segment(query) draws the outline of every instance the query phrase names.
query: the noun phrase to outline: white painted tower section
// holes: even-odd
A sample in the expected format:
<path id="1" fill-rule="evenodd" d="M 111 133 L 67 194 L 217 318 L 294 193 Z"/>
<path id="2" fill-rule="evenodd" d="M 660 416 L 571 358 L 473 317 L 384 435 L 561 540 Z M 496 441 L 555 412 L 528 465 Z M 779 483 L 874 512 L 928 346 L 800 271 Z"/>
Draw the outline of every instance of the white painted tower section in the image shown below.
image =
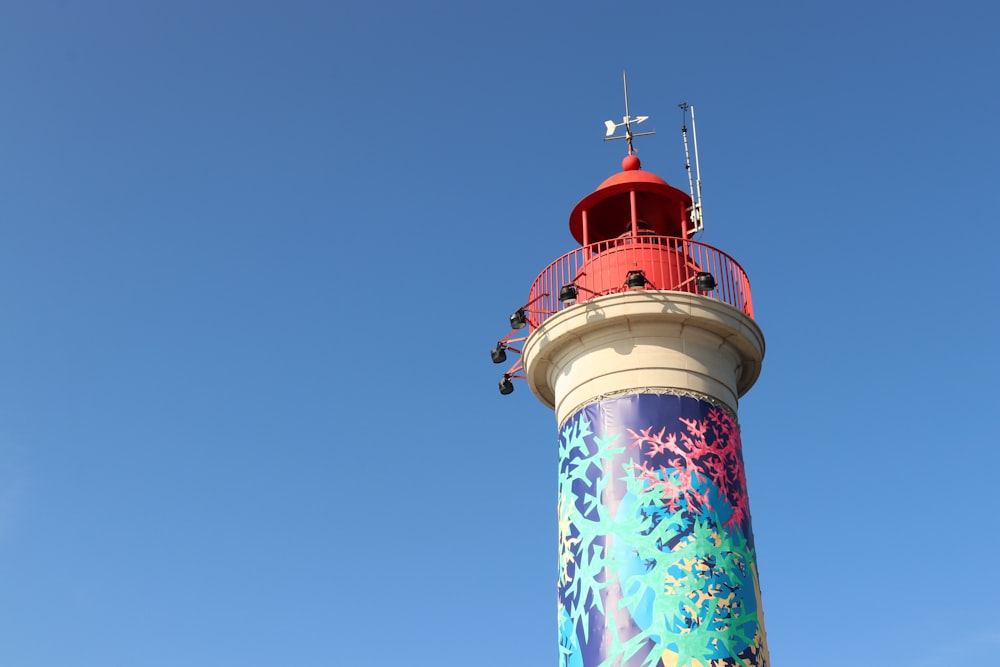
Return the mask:
<path id="1" fill-rule="evenodd" d="M 538 399 L 554 409 L 559 425 L 583 406 L 608 395 L 673 390 L 711 397 L 737 412 L 738 398 L 748 391 L 759 376 L 765 347 L 762 331 L 751 318 L 730 305 L 705 296 L 677 291 L 646 290 L 605 295 L 571 306 L 546 319 L 525 341 L 522 358 L 528 383 Z"/>

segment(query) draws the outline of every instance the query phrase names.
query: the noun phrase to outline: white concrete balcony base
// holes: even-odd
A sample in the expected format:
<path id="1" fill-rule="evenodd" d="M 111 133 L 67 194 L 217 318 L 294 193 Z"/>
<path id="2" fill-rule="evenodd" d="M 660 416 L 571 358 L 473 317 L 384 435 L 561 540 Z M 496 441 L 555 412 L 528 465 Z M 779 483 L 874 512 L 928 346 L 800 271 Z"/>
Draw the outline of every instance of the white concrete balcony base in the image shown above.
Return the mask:
<path id="1" fill-rule="evenodd" d="M 709 297 L 682 292 L 647 290 L 606 295 L 577 304 L 550 317 L 526 339 L 522 352 L 525 375 L 534 394 L 544 403 L 553 408 L 560 424 L 576 410 L 602 395 L 642 388 L 676 389 L 709 395 L 736 411 L 739 397 L 749 390 L 759 375 L 765 347 L 762 331 L 751 318 L 729 305 Z"/>

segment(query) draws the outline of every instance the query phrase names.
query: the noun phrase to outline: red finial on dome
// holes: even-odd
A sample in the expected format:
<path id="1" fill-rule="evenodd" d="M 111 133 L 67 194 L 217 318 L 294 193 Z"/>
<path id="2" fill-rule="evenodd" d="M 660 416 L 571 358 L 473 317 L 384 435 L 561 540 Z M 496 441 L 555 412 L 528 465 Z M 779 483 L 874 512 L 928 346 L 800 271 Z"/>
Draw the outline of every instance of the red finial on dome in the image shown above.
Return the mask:
<path id="1" fill-rule="evenodd" d="M 622 162 L 622 171 L 632 171 L 639 170 L 641 167 L 640 159 L 634 154 L 630 154 L 625 157 Z"/>

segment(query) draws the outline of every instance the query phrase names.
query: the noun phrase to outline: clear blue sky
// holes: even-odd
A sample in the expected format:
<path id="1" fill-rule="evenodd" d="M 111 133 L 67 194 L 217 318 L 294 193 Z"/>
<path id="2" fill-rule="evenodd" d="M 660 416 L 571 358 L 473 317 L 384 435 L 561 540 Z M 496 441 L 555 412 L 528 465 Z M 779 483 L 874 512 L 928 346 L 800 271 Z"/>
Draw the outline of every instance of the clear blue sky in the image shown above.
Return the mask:
<path id="1" fill-rule="evenodd" d="M 603 120 L 621 117 L 620 71 L 628 69 L 633 113 L 648 115 L 657 136 L 636 140 L 645 167 L 685 188 L 678 101 L 697 105 L 707 230 L 700 239 L 729 252 L 747 269 L 768 347 L 762 377 L 740 407 L 770 649 L 776 667 L 993 664 L 1000 649 L 997 495 L 998 165 L 997 8 L 989 2 L 528 3 L 164 2 L 8 0 L 0 12 L 0 664 L 12 667 L 555 666 L 556 438 L 554 418 L 523 385 L 501 398 L 488 352 L 539 271 L 574 245 L 566 223 L 573 205 L 619 167 L 623 145 L 602 143 Z"/>

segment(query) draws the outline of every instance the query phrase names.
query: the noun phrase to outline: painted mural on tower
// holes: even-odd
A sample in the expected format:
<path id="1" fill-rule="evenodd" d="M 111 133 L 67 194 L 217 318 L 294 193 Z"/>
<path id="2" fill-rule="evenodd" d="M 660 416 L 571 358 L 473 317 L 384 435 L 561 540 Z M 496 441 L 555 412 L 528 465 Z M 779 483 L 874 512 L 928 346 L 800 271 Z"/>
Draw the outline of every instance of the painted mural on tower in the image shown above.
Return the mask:
<path id="1" fill-rule="evenodd" d="M 644 393 L 607 399 L 584 407 L 567 420 L 561 430 L 558 507 L 559 529 L 559 622 L 561 667 L 767 667 L 769 663 L 738 425 L 728 411 L 711 402 L 690 396 Z"/>

